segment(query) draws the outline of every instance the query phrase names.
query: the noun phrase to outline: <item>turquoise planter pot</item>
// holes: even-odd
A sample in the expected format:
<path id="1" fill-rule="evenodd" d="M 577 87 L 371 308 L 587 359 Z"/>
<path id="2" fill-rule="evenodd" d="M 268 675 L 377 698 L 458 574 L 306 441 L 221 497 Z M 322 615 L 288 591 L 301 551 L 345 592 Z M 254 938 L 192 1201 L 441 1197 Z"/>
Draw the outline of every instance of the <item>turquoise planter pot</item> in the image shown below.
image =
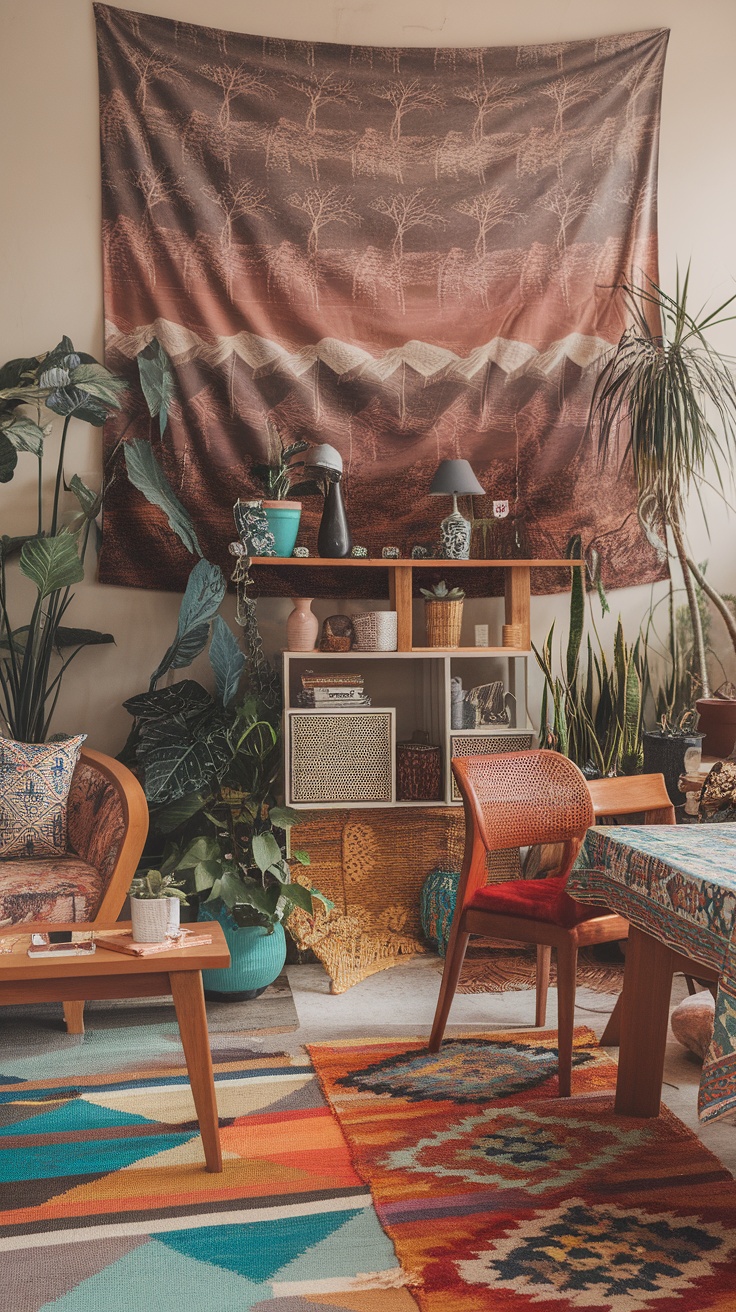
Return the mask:
<path id="1" fill-rule="evenodd" d="M 233 1001 L 248 1000 L 259 996 L 280 974 L 286 958 L 286 941 L 283 925 L 279 922 L 270 935 L 260 926 L 239 927 L 224 907 L 217 911 L 201 905 L 198 915 L 200 921 L 217 920 L 222 927 L 231 956 L 230 968 L 203 971 L 202 975 L 206 997 L 215 1000 Z"/>
<path id="2" fill-rule="evenodd" d="M 291 557 L 296 542 L 302 510 L 301 502 L 295 501 L 263 501 L 263 507 L 266 512 L 269 527 L 274 537 L 276 555 L 282 557 Z"/>

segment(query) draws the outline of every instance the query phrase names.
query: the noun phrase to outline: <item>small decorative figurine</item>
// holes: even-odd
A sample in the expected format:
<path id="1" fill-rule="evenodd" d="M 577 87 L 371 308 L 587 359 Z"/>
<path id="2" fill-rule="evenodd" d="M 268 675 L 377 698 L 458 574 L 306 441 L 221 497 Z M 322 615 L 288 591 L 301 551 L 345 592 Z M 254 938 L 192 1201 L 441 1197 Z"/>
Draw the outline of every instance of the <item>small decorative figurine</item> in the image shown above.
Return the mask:
<path id="1" fill-rule="evenodd" d="M 297 546 L 293 549 L 292 556 L 296 558 L 308 558 L 310 555 L 309 549 L 304 546 Z"/>
<path id="2" fill-rule="evenodd" d="M 244 547 L 250 556 L 276 556 L 276 551 L 274 535 L 269 526 L 267 515 L 261 500 L 251 500 L 241 501 L 239 497 L 233 508 L 233 514 L 237 531 Z"/>
<path id="3" fill-rule="evenodd" d="M 367 558 L 368 554 L 368 550 L 366 546 L 354 545 L 351 549 L 350 555 L 354 558 Z"/>
<path id="4" fill-rule="evenodd" d="M 398 547 L 390 546 L 383 546 L 381 554 L 383 559 L 396 559 L 400 558 L 400 550 Z"/>
<path id="5" fill-rule="evenodd" d="M 411 559 L 427 559 L 431 558 L 431 552 L 430 548 L 422 544 L 415 544 L 411 550 Z"/>
<path id="6" fill-rule="evenodd" d="M 343 614 L 328 616 L 324 621 L 319 646 L 319 651 L 338 652 L 348 651 L 352 649 L 355 637 L 354 627 L 350 617 Z"/>

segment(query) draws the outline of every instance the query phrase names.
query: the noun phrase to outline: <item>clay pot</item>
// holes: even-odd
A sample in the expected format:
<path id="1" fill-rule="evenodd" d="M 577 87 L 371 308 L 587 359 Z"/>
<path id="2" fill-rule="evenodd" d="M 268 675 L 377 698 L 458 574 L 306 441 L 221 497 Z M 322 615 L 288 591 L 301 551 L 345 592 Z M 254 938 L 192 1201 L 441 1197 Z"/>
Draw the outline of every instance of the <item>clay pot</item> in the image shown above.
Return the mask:
<path id="1" fill-rule="evenodd" d="M 722 759 L 729 757 L 736 742 L 736 699 L 728 699 L 719 697 L 699 698 L 696 705 L 699 717 L 697 730 L 704 735 L 703 751 L 705 755 Z"/>
<path id="2" fill-rule="evenodd" d="M 315 649 L 319 630 L 319 621 L 311 609 L 311 598 L 302 598 L 292 597 L 294 609 L 288 616 L 286 625 L 287 647 L 289 651 L 311 651 Z"/>

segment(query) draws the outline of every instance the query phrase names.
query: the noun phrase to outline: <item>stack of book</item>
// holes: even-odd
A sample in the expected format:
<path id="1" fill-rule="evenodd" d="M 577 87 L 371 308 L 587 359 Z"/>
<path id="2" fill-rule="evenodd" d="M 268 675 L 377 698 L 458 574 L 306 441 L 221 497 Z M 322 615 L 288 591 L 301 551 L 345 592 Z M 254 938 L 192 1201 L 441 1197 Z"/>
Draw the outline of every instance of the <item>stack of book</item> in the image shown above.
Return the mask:
<path id="1" fill-rule="evenodd" d="M 301 706 L 323 710 L 357 710 L 371 707 L 371 698 L 365 694 L 363 674 L 316 674 L 308 670 L 301 676 L 302 692 L 298 699 Z"/>

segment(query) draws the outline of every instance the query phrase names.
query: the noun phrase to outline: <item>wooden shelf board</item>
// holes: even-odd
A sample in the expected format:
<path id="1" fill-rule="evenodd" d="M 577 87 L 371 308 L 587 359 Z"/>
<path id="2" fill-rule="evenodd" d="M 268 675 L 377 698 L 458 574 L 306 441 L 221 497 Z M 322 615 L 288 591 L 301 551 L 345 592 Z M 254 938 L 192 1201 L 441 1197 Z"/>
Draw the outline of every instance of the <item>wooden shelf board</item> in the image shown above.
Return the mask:
<path id="1" fill-rule="evenodd" d="M 505 657 L 511 656 L 515 657 L 528 656 L 532 654 L 531 649 L 527 649 L 504 646 L 490 647 L 469 646 L 452 648 L 413 647 L 410 654 L 419 655 L 425 654 L 446 655 L 470 655 L 490 657 L 500 656 Z"/>
<path id="2" fill-rule="evenodd" d="M 365 651 L 353 650 L 346 652 L 323 652 L 318 649 L 306 651 L 294 651 L 283 649 L 282 654 L 292 659 L 318 660 L 370 660 L 381 659 L 385 660 L 415 658 L 442 658 L 446 656 L 513 657 L 527 657 L 532 654 L 531 650 L 507 647 L 473 647 L 458 648 L 415 647 L 408 651 Z"/>
<path id="3" fill-rule="evenodd" d="M 392 568 L 398 566 L 417 568 L 507 568 L 511 567 L 552 568 L 560 568 L 583 565 L 583 560 L 553 559 L 502 559 L 484 560 L 474 559 L 462 560 L 440 559 L 384 558 L 346 558 L 294 557 L 284 558 L 283 557 L 251 557 L 251 563 L 256 565 L 310 567 Z"/>

